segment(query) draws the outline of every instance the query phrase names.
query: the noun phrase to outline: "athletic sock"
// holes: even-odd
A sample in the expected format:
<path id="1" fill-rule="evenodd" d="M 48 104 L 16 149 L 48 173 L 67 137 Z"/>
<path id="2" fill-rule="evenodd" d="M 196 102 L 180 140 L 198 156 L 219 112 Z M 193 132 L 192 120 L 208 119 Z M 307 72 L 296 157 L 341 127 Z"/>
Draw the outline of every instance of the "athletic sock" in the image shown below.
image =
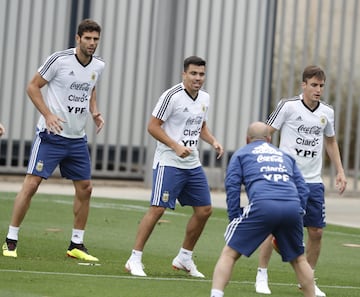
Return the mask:
<path id="1" fill-rule="evenodd" d="M 216 289 L 212 289 L 211 292 L 211 293 L 210 297 L 222 297 L 224 296 L 224 292 Z"/>
<path id="2" fill-rule="evenodd" d="M 16 227 L 9 225 L 9 227 L 7 237 L 8 239 L 17 240 L 18 240 L 18 235 L 20 227 Z"/>
<path id="3" fill-rule="evenodd" d="M 85 231 L 84 230 L 76 229 L 72 229 L 72 234 L 71 241 L 76 244 L 81 244 L 83 243 L 84 233 Z"/>
<path id="4" fill-rule="evenodd" d="M 268 276 L 267 272 L 267 268 L 262 268 L 258 267 L 257 272 L 256 280 L 258 281 L 259 280 L 267 280 Z"/>
<path id="5" fill-rule="evenodd" d="M 134 250 L 133 248 L 131 255 L 129 259 L 131 261 L 141 262 L 142 260 L 142 256 L 143 252 L 142 251 Z"/>
<path id="6" fill-rule="evenodd" d="M 192 257 L 193 253 L 194 252 L 183 248 L 180 248 L 178 256 L 180 259 L 185 261 L 186 260 L 190 260 Z"/>

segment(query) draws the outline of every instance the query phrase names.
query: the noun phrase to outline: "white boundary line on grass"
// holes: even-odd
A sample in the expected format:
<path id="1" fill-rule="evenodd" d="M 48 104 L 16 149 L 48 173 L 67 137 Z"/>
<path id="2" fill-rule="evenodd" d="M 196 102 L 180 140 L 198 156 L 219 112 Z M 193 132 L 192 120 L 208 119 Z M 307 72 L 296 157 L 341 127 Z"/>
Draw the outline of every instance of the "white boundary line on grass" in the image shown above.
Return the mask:
<path id="1" fill-rule="evenodd" d="M 71 273 L 53 272 L 37 271 L 15 270 L 4 269 L 0 269 L 0 272 L 13 273 L 37 274 L 42 275 L 50 275 L 75 276 L 86 277 L 107 278 L 128 279 L 145 280 L 168 281 L 174 281 L 197 282 L 206 282 L 210 283 L 212 281 L 209 279 L 181 278 L 154 277 L 141 277 L 118 275 L 103 275 L 93 274 Z M 326 285 L 321 284 L 321 287 L 324 288 L 347 289 L 360 290 L 360 286 L 348 286 Z M 283 283 L 269 283 L 270 285 L 275 286 L 290 286 L 297 287 L 297 284 Z M 235 284 L 240 284 L 253 285 L 253 282 L 245 281 L 239 281 L 233 280 L 229 282 Z"/>

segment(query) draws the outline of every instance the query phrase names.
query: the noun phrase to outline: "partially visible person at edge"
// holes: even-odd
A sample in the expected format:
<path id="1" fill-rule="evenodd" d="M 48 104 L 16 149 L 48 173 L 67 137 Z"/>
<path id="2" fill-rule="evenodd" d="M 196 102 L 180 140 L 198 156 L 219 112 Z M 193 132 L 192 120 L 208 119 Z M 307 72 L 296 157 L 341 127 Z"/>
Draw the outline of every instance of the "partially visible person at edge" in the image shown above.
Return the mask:
<path id="1" fill-rule="evenodd" d="M 1 122 L 0 124 L 0 137 L 5 134 L 6 131 L 5 128 Z"/>
<path id="2" fill-rule="evenodd" d="M 306 245 L 306 254 L 308 262 L 314 271 L 319 258 L 323 229 L 325 225 L 325 208 L 324 185 L 321 177 L 323 148 L 324 143 L 328 155 L 336 170 L 336 185 L 340 194 L 344 192 L 347 183 L 335 135 L 334 118 L 334 111 L 332 107 L 321 100 L 326 78 L 324 71 L 319 66 L 309 66 L 304 69 L 302 77 L 302 94 L 289 99 L 282 99 L 267 120 L 271 133 L 280 130 L 280 149 L 294 157 L 305 179 L 310 191 L 310 196 L 307 204 L 304 224 L 308 232 L 308 239 Z M 268 284 L 267 268 L 272 252 L 272 235 L 260 246 L 259 263 L 256 279 L 256 293 L 272 294 Z M 315 286 L 316 296 L 325 297 L 325 293 Z"/>
<path id="3" fill-rule="evenodd" d="M 183 81 L 164 92 L 159 99 L 153 111 L 148 126 L 148 131 L 157 141 L 153 164 L 153 182 L 150 206 L 140 223 L 131 255 L 125 264 L 125 268 L 134 276 L 146 276 L 142 262 L 143 249 L 155 226 L 167 208 L 174 210 L 178 199 L 181 206 L 192 206 L 193 214 L 190 218 L 186 227 L 185 237 L 178 254 L 172 261 L 173 269 L 186 271 L 190 276 L 204 278 L 203 274 L 198 271 L 192 257 L 194 248 L 212 212 L 211 200 L 208 182 L 201 164 L 197 147 L 200 138 L 211 145 L 216 150 L 218 159 L 223 155 L 223 148 L 209 130 L 207 124 L 208 111 L 210 102 L 210 95 L 201 89 L 205 79 L 206 61 L 196 56 L 190 56 L 184 60 L 184 66 L 182 75 Z"/>
<path id="4" fill-rule="evenodd" d="M 225 185 L 228 217 L 230 222 L 224 235 L 226 243 L 216 264 L 213 275 L 211 297 L 224 297 L 224 289 L 230 280 L 235 262 L 243 255 L 249 258 L 269 234 L 275 234 L 283 262 L 290 262 L 303 289 L 303 296 L 308 297 L 315 297 L 315 292 L 313 272 L 304 254 L 303 235 L 303 219 L 304 209 L 309 192 L 308 188 L 294 159 L 270 143 L 271 138 L 268 127 L 264 122 L 254 122 L 249 127 L 247 133 L 247 145 L 235 152 L 231 158 L 226 172 Z M 241 210 L 240 206 L 241 187 L 243 183 L 250 203 Z"/>
<path id="5" fill-rule="evenodd" d="M 85 127 L 88 116 L 91 116 L 97 128 L 97 134 L 103 128 L 104 121 L 97 107 L 95 86 L 105 66 L 104 61 L 94 55 L 100 38 L 101 27 L 94 20 L 86 19 L 79 24 L 76 39 L 77 47 L 53 53 L 38 70 L 27 86 L 27 93 L 35 106 L 41 114 L 37 126 L 26 175 L 21 189 L 15 198 L 11 220 L 6 240 L 3 246 L 3 255 L 17 258 L 18 236 L 20 226 L 30 206 L 31 200 L 43 179 L 49 178 L 58 165 L 62 176 L 73 181 L 75 195 L 73 207 L 74 219 L 71 239 L 67 252 L 68 256 L 84 260 L 99 261 L 96 257 L 89 254 L 83 242 L 86 223 L 88 218 L 92 188 L 91 177 L 91 167 Z M 46 98 L 42 96 L 41 90 L 47 84 Z"/>

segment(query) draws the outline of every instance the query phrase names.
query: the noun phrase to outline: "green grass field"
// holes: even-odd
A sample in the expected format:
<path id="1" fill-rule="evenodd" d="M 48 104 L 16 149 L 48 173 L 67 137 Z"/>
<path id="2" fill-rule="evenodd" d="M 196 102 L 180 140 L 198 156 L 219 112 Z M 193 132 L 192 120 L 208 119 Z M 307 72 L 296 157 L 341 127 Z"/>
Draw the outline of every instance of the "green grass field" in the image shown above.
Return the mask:
<path id="1" fill-rule="evenodd" d="M 18 247 L 18 259 L 0 256 L 0 296 L 29 297 L 92 297 L 99 296 L 110 297 L 114 296 L 139 297 L 167 297 L 178 296 L 197 297 L 210 295 L 212 272 L 224 243 L 223 236 L 227 222 L 226 211 L 222 209 L 215 209 L 195 250 L 194 256 L 198 269 L 206 275 L 206 279 L 195 279 L 188 276 L 184 272 L 171 270 L 171 262 L 181 246 L 185 228 L 191 209 L 178 206 L 176 211 L 167 211 L 156 228 L 145 248 L 143 259 L 148 277 L 144 278 L 133 277 L 124 271 L 124 265 L 130 253 L 139 221 L 148 207 L 148 202 L 99 198 L 93 197 L 90 215 L 85 236 L 85 243 L 91 254 L 100 258 L 100 266 L 89 266 L 79 265 L 80 261 L 66 257 L 66 250 L 69 243 L 72 225 L 72 197 L 59 195 L 37 195 L 33 198 L 32 205 L 22 225 Z M 348 243 L 360 244 L 360 229 L 329 225 L 325 230 L 322 252 L 316 273 L 318 285 L 330 297 L 351 297 L 360 296 L 360 249 L 342 246 Z M 251 258 L 242 257 L 236 264 L 232 279 L 225 292 L 225 296 L 262 296 L 254 292 L 254 283 L 257 265 L 257 251 Z M 272 296 L 303 296 L 297 288 L 295 276 L 289 264 L 281 262 L 279 255 L 274 253 L 269 268 Z M 0 193 L 0 232 L 3 239 L 6 235 L 15 193 Z"/>

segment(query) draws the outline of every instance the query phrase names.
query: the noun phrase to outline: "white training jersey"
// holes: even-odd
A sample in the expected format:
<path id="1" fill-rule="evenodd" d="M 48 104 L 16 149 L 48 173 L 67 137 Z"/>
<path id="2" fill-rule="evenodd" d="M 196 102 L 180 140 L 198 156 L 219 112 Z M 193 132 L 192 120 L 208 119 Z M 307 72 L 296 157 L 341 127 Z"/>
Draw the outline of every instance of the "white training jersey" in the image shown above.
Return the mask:
<path id="1" fill-rule="evenodd" d="M 311 183 L 317 183 L 322 182 L 321 174 L 322 170 L 322 156 L 324 141 L 324 136 L 331 137 L 335 136 L 334 119 L 334 111 L 331 106 L 321 101 L 315 110 L 311 110 L 303 104 L 302 95 L 287 99 L 282 99 L 267 120 L 267 124 L 280 131 L 280 141 L 279 148 L 288 153 L 296 159 L 297 164 L 303 175 L 306 182 Z"/>
<path id="2" fill-rule="evenodd" d="M 47 58 L 44 64 L 39 67 L 38 72 L 48 82 L 47 87 L 47 93 L 44 99 L 51 112 L 55 114 L 67 122 L 62 123 L 63 129 L 59 135 L 69 138 L 82 138 L 85 134 L 85 127 L 89 111 L 89 106 L 92 91 L 105 66 L 105 62 L 95 55 L 88 65 L 84 66 L 77 60 L 75 47 L 70 49 L 54 53 Z M 46 128 L 45 118 L 41 115 L 36 128 L 43 132 Z"/>
<path id="3" fill-rule="evenodd" d="M 197 98 L 194 101 L 186 91 L 183 83 L 179 83 L 163 93 L 159 99 L 152 113 L 153 116 L 163 121 L 162 127 L 170 138 L 183 145 L 192 149 L 191 154 L 185 158 L 181 158 L 176 155 L 175 151 L 158 140 L 154 157 L 153 168 L 155 168 L 158 164 L 166 166 L 171 166 L 186 169 L 195 168 L 201 165 L 199 154 L 197 147 L 199 138 L 203 123 L 207 120 L 207 116 L 210 98 L 209 94 L 205 91 L 199 90 Z"/>

